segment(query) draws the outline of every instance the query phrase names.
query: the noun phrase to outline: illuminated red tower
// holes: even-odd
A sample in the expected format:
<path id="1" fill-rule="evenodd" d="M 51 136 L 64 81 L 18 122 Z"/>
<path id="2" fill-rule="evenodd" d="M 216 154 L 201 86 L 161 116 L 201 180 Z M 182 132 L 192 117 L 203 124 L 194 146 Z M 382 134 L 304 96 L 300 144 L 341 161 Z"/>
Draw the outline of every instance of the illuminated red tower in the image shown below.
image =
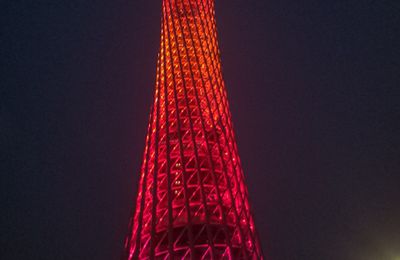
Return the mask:
<path id="1" fill-rule="evenodd" d="M 135 212 L 130 222 L 129 234 L 126 238 L 124 259 L 263 259 L 248 200 L 248 193 L 237 149 L 226 92 L 222 75 L 213 0 L 162 0 L 162 13 L 161 44 L 158 57 L 155 96 L 149 123 Z"/>

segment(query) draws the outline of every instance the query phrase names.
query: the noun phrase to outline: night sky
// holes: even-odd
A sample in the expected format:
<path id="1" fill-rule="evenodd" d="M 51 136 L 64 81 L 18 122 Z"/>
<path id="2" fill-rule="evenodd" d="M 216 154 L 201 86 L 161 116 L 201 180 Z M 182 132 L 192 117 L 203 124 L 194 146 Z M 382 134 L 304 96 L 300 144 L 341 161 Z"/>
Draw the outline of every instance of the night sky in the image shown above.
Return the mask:
<path id="1" fill-rule="evenodd" d="M 224 72 L 239 149 L 244 168 L 258 230 L 265 254 L 273 260 L 397 260 L 400 255 L 400 56 L 399 42 L 400 1 L 352 1 L 216 0 L 218 29 Z M 1 206 L 0 259 L 83 259 L 118 259 L 122 250 L 136 191 L 155 79 L 156 61 L 160 31 L 161 0 L 25 0 L 5 0 L 0 5 L 1 82 L 0 87 L 0 182 Z"/>

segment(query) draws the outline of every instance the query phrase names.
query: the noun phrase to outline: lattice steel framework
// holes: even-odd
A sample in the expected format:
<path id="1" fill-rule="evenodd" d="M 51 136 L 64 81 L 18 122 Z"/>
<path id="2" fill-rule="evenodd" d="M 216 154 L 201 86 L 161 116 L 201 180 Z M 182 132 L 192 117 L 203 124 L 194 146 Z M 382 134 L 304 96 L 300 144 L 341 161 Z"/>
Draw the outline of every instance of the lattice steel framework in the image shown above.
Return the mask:
<path id="1" fill-rule="evenodd" d="M 248 201 L 248 194 L 235 140 L 227 96 L 221 71 L 221 64 L 218 44 L 213 0 L 162 0 L 162 11 L 161 45 L 158 57 L 155 95 L 147 135 L 135 212 L 130 222 L 130 231 L 125 244 L 125 259 L 263 259 Z"/>

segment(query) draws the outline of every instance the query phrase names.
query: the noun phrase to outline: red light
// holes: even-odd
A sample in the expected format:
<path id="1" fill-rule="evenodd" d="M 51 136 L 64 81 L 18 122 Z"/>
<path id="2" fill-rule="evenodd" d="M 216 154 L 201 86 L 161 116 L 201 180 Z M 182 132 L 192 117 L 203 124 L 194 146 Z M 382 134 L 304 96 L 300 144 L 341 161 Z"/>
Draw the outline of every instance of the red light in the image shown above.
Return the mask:
<path id="1" fill-rule="evenodd" d="M 163 10 L 160 48 L 157 65 L 156 87 L 140 178 L 139 189 L 135 212 L 126 244 L 127 259 L 185 259 L 191 257 L 195 259 L 263 259 L 259 242 L 255 232 L 242 170 L 236 145 L 222 72 L 216 29 L 213 0 L 163 0 Z"/>

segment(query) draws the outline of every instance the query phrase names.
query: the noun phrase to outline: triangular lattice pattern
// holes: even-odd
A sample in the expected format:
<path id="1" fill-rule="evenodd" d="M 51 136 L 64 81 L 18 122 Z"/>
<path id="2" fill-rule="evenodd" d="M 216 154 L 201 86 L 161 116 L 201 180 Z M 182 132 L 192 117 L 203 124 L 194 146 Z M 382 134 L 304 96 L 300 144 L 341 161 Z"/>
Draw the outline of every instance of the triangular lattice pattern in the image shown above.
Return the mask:
<path id="1" fill-rule="evenodd" d="M 130 231 L 125 244 L 126 251 L 125 259 L 263 259 L 248 201 L 248 194 L 235 140 L 227 96 L 222 76 L 213 0 L 163 0 L 162 11 L 161 45 L 158 57 L 155 95 L 147 135 L 135 212 L 130 222 Z"/>

